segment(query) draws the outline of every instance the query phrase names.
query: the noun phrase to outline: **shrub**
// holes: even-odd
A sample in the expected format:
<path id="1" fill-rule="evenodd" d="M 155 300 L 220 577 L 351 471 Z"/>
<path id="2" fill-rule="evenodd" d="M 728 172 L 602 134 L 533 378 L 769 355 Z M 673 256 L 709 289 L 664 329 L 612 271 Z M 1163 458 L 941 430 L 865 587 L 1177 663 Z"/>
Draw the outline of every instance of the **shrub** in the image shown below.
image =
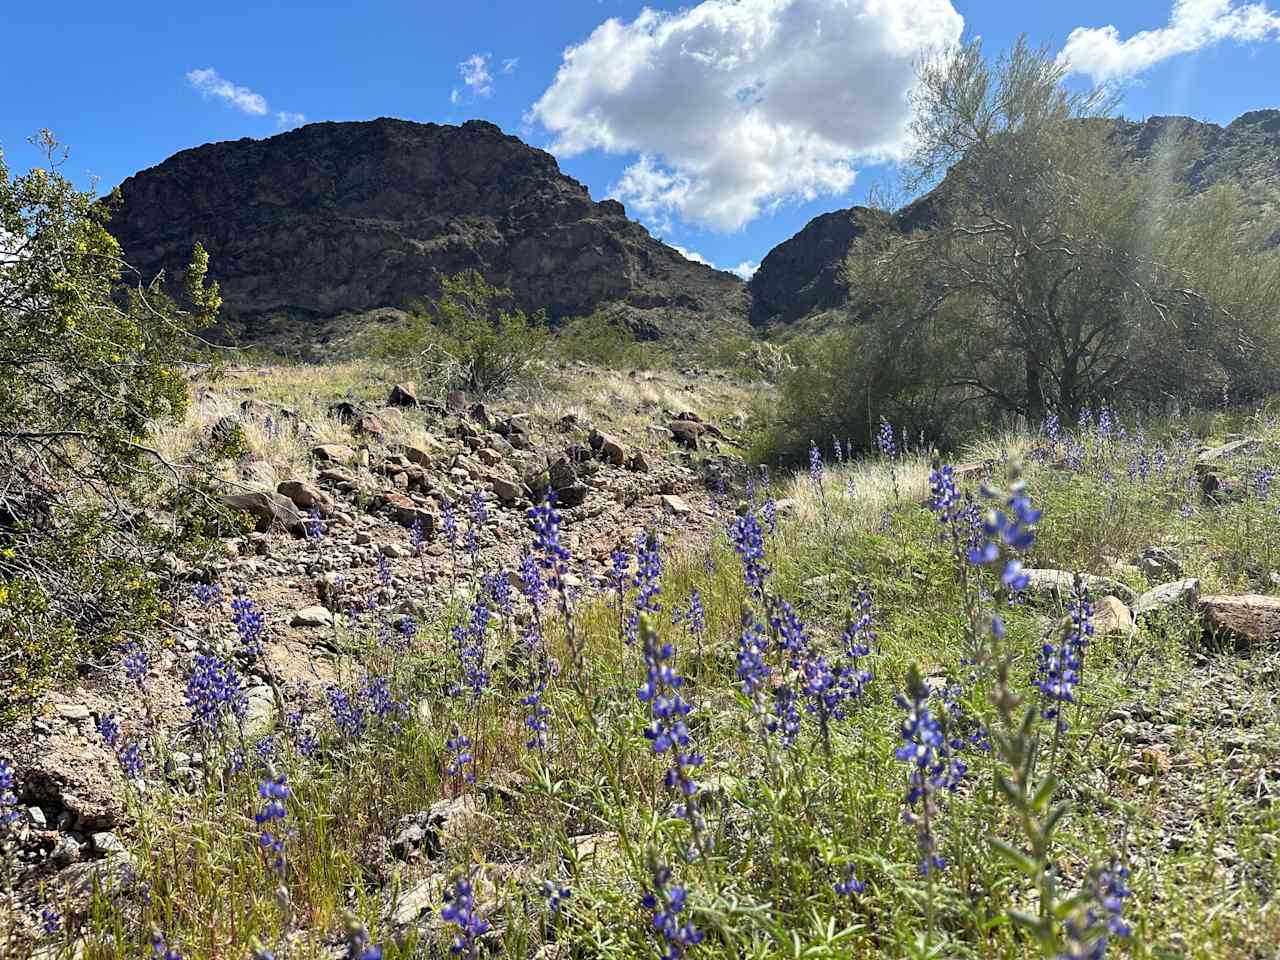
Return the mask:
<path id="1" fill-rule="evenodd" d="M 649 366 L 654 358 L 651 351 L 637 342 L 634 331 L 619 318 L 598 312 L 590 316 L 573 319 L 558 330 L 554 350 L 561 358 L 571 361 L 581 361 L 612 369 L 635 369 Z"/>
<path id="2" fill-rule="evenodd" d="M 545 353 L 548 339 L 542 311 L 529 318 L 519 307 L 509 307 L 511 291 L 489 285 L 478 272 L 470 270 L 442 278 L 440 295 L 434 306 L 417 310 L 405 322 L 376 335 L 372 353 L 410 370 L 421 381 L 434 383 L 443 391 L 459 389 L 482 399 L 503 391 Z"/>
<path id="3" fill-rule="evenodd" d="M 156 609 L 157 582 L 150 570 L 170 544 L 141 509 L 158 486 L 159 456 L 143 442 L 153 421 L 182 414 L 187 401 L 187 382 L 176 367 L 192 329 L 209 324 L 220 303 L 216 285 L 206 286 L 207 256 L 198 245 L 186 275 L 186 290 L 195 310 L 185 313 L 156 289 L 119 287 L 125 269 L 118 244 L 105 230 L 106 209 L 89 193 L 78 191 L 56 171 L 54 139 L 45 132 L 39 140 L 50 156 L 49 166 L 12 178 L 0 157 L 0 650 L 0 716 L 10 715 L 84 655 L 149 622 Z"/>

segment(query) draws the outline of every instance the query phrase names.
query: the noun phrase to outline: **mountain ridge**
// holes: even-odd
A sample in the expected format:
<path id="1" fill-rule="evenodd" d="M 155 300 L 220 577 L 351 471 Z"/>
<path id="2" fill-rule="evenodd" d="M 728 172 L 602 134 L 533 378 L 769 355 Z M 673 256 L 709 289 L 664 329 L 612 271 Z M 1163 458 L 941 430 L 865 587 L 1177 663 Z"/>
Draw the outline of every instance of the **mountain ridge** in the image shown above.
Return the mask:
<path id="1" fill-rule="evenodd" d="M 109 228 L 121 243 L 126 259 L 147 278 L 163 270 L 170 283 L 179 281 L 193 242 L 201 242 L 211 254 L 210 276 L 221 284 L 227 325 L 246 339 L 277 343 L 323 339 L 372 311 L 409 308 L 436 295 L 440 276 L 477 268 L 490 282 L 512 289 L 514 303 L 531 313 L 544 307 L 553 321 L 604 309 L 614 311 L 644 337 L 708 340 L 726 326 L 746 328 L 746 285 L 736 276 L 688 260 L 631 219 L 617 200 L 593 201 L 585 186 L 561 172 L 555 158 L 480 120 L 454 126 L 381 118 L 369 121 L 315 123 L 262 140 L 245 138 L 189 148 L 123 181 Z"/>

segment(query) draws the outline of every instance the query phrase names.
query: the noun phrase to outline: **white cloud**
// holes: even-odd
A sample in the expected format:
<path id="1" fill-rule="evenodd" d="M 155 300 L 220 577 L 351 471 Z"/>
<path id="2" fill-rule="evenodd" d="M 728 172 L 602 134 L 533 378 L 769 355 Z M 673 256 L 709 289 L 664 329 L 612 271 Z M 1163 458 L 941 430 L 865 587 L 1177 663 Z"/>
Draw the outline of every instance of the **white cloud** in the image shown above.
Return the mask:
<path id="1" fill-rule="evenodd" d="M 476 53 L 459 63 L 459 71 L 465 84 L 475 96 L 487 97 L 493 93 L 492 77 L 489 71 L 489 54 Z"/>
<path id="2" fill-rule="evenodd" d="M 693 262 L 717 269 L 714 264 L 702 255 L 694 251 L 688 249 L 678 244 L 672 243 L 668 241 L 664 241 L 667 245 L 671 247 L 681 254 L 684 258 Z"/>
<path id="3" fill-rule="evenodd" d="M 276 113 L 276 117 L 278 126 L 284 129 L 291 129 L 303 125 L 306 120 L 305 115 L 299 112 L 280 111 Z"/>
<path id="4" fill-rule="evenodd" d="M 756 261 L 746 260 L 731 269 L 728 271 L 735 274 L 745 281 L 750 279 L 759 268 L 760 264 Z"/>
<path id="5" fill-rule="evenodd" d="M 730 231 L 784 202 L 845 193 L 855 180 L 855 162 L 900 156 L 906 144 L 914 58 L 959 40 L 964 22 L 949 0 L 708 0 L 674 14 L 644 9 L 634 21 L 606 20 L 583 42 L 566 50 L 556 78 L 527 117 L 555 135 L 551 149 L 566 156 L 594 149 L 636 157 L 613 188 L 613 193 L 661 230 L 673 216 Z"/>
<path id="6" fill-rule="evenodd" d="M 1250 42 L 1280 39 L 1280 16 L 1261 2 L 1242 3 L 1237 0 L 1175 0 L 1167 26 L 1138 32 L 1124 40 L 1114 25 L 1097 28 L 1076 28 L 1070 34 L 1057 60 L 1072 72 L 1084 74 L 1101 83 L 1130 78 L 1170 57 L 1195 51 L 1221 41 Z"/>
<path id="7" fill-rule="evenodd" d="M 517 68 L 519 61 L 519 57 L 504 59 L 502 66 L 502 74 L 512 74 Z"/>
<path id="8" fill-rule="evenodd" d="M 189 85 L 198 90 L 206 97 L 212 96 L 220 99 L 235 109 L 251 115 L 264 116 L 270 113 L 266 98 L 246 87 L 239 86 L 225 79 L 214 68 L 192 69 L 185 76 Z"/>
<path id="9" fill-rule="evenodd" d="M 450 98 L 450 102 L 455 106 L 459 104 L 462 98 L 461 91 L 457 88 L 451 89 Z"/>

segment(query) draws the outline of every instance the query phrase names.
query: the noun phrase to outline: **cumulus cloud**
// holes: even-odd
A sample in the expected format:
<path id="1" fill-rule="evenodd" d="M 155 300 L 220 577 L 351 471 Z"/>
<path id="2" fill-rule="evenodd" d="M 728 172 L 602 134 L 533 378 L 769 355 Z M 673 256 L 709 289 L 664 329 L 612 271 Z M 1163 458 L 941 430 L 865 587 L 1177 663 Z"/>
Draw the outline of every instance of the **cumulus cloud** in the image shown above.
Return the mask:
<path id="1" fill-rule="evenodd" d="M 1169 58 L 1224 41 L 1251 42 L 1280 39 L 1280 16 L 1261 2 L 1242 3 L 1237 0 L 1175 0 L 1168 24 L 1157 29 L 1141 31 L 1123 39 L 1115 25 L 1096 28 L 1077 28 L 1071 32 L 1057 60 L 1072 72 L 1088 75 L 1096 82 L 1102 83 L 1130 78 Z"/>
<path id="2" fill-rule="evenodd" d="M 759 268 L 760 264 L 755 261 L 747 260 L 730 269 L 729 272 L 734 273 L 745 281 L 750 280 L 751 278 Z"/>
<path id="3" fill-rule="evenodd" d="M 688 260 L 719 270 L 725 270 L 738 276 L 745 281 L 750 279 L 759 268 L 759 263 L 751 260 L 746 260 L 731 268 L 724 268 L 720 267 L 699 253 L 669 241 L 663 241 L 669 246 L 673 248 Z"/>
<path id="4" fill-rule="evenodd" d="M 678 244 L 664 241 L 679 253 L 687 260 L 717 269 L 713 263 L 702 255 L 695 251 L 690 250 Z"/>
<path id="5" fill-rule="evenodd" d="M 466 86 L 477 96 L 486 97 L 492 94 L 493 90 L 492 79 L 489 69 L 490 54 L 475 53 L 459 64 L 459 71 Z"/>
<path id="6" fill-rule="evenodd" d="M 607 19 L 583 42 L 566 50 L 555 80 L 534 105 L 528 117 L 553 135 L 552 151 L 570 156 L 594 149 L 636 157 L 614 186 L 612 193 L 661 230 L 675 217 L 731 231 L 781 203 L 844 193 L 854 182 L 857 162 L 898 157 L 906 146 L 914 58 L 959 40 L 964 20 L 947 0 L 706 0 L 674 14 L 645 9 L 633 21 Z"/>
<path id="7" fill-rule="evenodd" d="M 246 87 L 237 85 L 224 78 L 214 68 L 204 68 L 190 70 L 185 76 L 189 85 L 198 90 L 206 97 L 216 97 L 235 109 L 250 115 L 264 116 L 269 113 L 268 101 L 261 95 Z"/>
<path id="8" fill-rule="evenodd" d="M 276 114 L 277 125 L 283 129 L 291 129 L 300 126 L 305 123 L 306 119 L 305 115 L 299 112 L 281 111 Z"/>

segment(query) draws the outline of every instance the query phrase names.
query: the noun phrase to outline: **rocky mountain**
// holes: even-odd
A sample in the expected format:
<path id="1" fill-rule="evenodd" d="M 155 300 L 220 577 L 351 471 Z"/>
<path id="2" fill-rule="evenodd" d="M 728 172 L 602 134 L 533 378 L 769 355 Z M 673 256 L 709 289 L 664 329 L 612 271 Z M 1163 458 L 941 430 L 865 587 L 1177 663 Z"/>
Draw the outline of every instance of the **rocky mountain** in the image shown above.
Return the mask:
<path id="1" fill-rule="evenodd" d="M 727 326 L 745 329 L 749 306 L 745 284 L 735 276 L 689 261 L 629 218 L 615 200 L 593 201 L 585 187 L 562 173 L 553 157 L 480 120 L 453 127 L 383 118 L 366 122 L 316 123 L 263 140 L 245 139 L 190 148 L 124 181 L 110 225 L 129 262 L 148 278 L 163 270 L 170 284 L 177 284 L 196 240 L 210 252 L 212 277 L 222 285 L 224 321 L 247 340 L 306 348 L 391 308 L 406 309 L 438 293 L 438 277 L 473 267 L 491 282 L 511 289 L 517 305 L 531 312 L 544 308 L 553 319 L 590 314 L 599 308 L 616 309 L 642 336 L 708 340 Z"/>
<path id="2" fill-rule="evenodd" d="M 1183 117 L 1154 117 L 1142 122 L 1114 121 L 1116 139 L 1129 160 L 1140 163 L 1149 159 L 1155 146 L 1168 134 L 1174 134 L 1183 148 L 1181 177 L 1191 191 L 1200 192 L 1223 180 L 1234 179 L 1246 185 L 1250 205 L 1258 217 L 1280 224 L 1280 109 L 1248 112 L 1224 127 Z M 841 276 L 842 265 L 864 229 L 867 217 L 884 215 L 857 206 L 817 216 L 794 236 L 771 250 L 749 283 L 752 296 L 752 322 L 758 327 L 783 325 L 842 307 L 849 291 Z M 927 225 L 946 189 L 944 184 L 893 214 L 896 226 L 905 232 Z M 1280 245 L 1280 225 L 1272 240 Z"/>

